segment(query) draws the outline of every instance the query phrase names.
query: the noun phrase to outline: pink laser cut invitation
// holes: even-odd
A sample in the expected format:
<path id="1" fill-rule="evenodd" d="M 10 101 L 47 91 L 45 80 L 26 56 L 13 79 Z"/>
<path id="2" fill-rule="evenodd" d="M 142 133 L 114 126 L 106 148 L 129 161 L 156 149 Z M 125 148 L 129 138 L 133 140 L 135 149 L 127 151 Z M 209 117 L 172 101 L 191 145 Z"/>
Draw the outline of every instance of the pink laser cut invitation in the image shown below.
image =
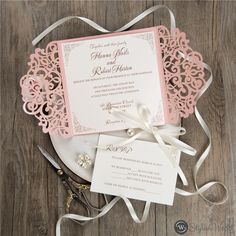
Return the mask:
<path id="1" fill-rule="evenodd" d="M 104 131 L 122 129 L 126 128 L 126 124 L 115 122 L 115 116 L 111 117 L 107 111 L 112 106 L 126 110 L 130 113 L 134 113 L 134 103 L 140 101 L 148 106 L 152 113 L 156 117 L 155 124 L 176 124 L 182 118 L 188 117 L 193 111 L 199 91 L 205 85 L 204 71 L 202 56 L 191 48 L 185 34 L 178 29 L 169 30 L 163 26 L 112 34 L 50 42 L 45 49 L 37 48 L 30 58 L 28 72 L 20 79 L 22 98 L 24 102 L 23 108 L 26 113 L 34 116 L 38 119 L 44 133 L 57 134 L 64 137 L 70 137 L 76 134 L 96 133 L 100 130 Z M 111 59 L 113 51 L 117 52 L 116 61 Z M 64 64 L 64 60 L 70 60 L 69 65 Z M 107 46 L 118 41 L 119 45 Z M 114 74 L 108 70 L 114 67 Z M 184 57 L 180 56 L 177 51 L 181 51 Z M 94 53 L 92 61 L 91 53 Z M 74 103 L 71 108 L 70 102 Z M 94 69 L 95 74 L 92 78 Z"/>
<path id="2" fill-rule="evenodd" d="M 157 125 L 162 125 L 168 122 L 167 106 L 167 102 L 161 57 L 161 53 L 158 35 L 156 27 L 106 35 L 81 38 L 69 40 L 58 41 L 60 66 L 62 70 L 62 74 L 66 105 L 69 117 L 69 124 L 74 135 L 96 133 L 130 128 L 130 123 L 128 124 L 120 118 L 109 113 L 110 108 L 113 107 L 134 113 L 137 113 L 136 109 L 138 104 L 142 103 L 147 105 L 151 111 L 154 117 L 153 122 Z"/>

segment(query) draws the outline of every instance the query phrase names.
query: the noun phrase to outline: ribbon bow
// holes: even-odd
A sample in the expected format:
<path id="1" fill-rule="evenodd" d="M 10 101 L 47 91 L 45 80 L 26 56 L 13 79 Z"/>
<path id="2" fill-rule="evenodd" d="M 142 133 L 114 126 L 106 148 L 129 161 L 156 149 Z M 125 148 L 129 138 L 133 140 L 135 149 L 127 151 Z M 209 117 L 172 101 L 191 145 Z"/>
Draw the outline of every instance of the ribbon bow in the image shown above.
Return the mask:
<path id="1" fill-rule="evenodd" d="M 164 152 L 171 165 L 176 168 L 179 175 L 184 185 L 188 185 L 187 180 L 183 172 L 179 166 L 176 159 L 171 154 L 169 148 L 174 147 L 180 151 L 192 156 L 195 156 L 196 150 L 190 146 L 176 138 L 177 137 L 186 133 L 186 130 L 182 127 L 171 125 L 163 125 L 158 127 L 154 126 L 152 121 L 153 119 L 150 111 L 146 105 L 141 104 L 137 106 L 137 110 L 138 116 L 122 111 L 116 108 L 111 108 L 110 113 L 124 120 L 124 121 L 128 121 L 134 123 L 136 127 L 140 129 L 138 133 L 126 140 L 114 145 L 119 146 L 123 146 L 128 144 L 134 141 L 140 137 L 146 132 L 152 134 L 161 148 Z"/>

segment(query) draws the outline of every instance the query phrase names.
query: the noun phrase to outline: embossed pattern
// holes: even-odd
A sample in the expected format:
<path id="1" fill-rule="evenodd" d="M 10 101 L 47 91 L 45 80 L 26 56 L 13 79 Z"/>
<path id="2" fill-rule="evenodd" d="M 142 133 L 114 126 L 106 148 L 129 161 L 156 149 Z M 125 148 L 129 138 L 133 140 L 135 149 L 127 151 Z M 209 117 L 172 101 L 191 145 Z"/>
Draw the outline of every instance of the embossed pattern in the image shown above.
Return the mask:
<path id="1" fill-rule="evenodd" d="M 59 65 L 59 59 L 57 43 L 52 42 L 47 45 L 46 49 L 36 49 L 34 54 L 30 55 L 30 61 L 28 64 L 30 68 L 26 75 L 21 78 L 20 83 L 22 91 L 22 95 L 24 103 L 23 107 L 24 111 L 28 114 L 33 115 L 39 120 L 39 126 L 41 126 L 44 133 L 49 133 L 51 134 L 55 132 L 65 137 L 70 136 L 69 129 L 68 120 L 65 103 L 64 96 L 61 73 Z"/>
<path id="2" fill-rule="evenodd" d="M 60 72 L 57 42 L 50 42 L 46 48 L 46 50 L 42 49 L 36 49 L 34 54 L 31 55 L 29 64 L 30 68 L 27 74 L 21 78 L 20 84 L 22 89 L 22 94 L 24 103 L 23 107 L 26 113 L 33 115 L 39 120 L 39 124 L 45 133 L 49 132 L 51 134 L 55 132 L 65 137 L 72 135 L 70 132 L 64 97 L 61 70 Z M 204 68 L 202 62 L 202 57 L 199 53 L 192 50 L 189 45 L 185 34 L 176 28 L 170 32 L 165 26 L 157 26 L 160 39 L 160 45 L 161 49 L 168 103 L 168 110 L 170 114 L 170 118 L 169 122 L 175 124 L 181 118 L 187 118 L 189 114 L 193 113 L 196 102 L 196 97 L 199 91 L 205 83 L 204 76 Z"/>
<path id="3" fill-rule="evenodd" d="M 165 26 L 159 26 L 158 29 L 160 40 L 160 45 L 162 53 L 162 59 L 164 71 L 164 75 L 167 92 L 168 103 L 170 116 L 170 122 L 175 123 L 181 118 L 185 118 L 189 116 L 194 111 L 194 107 L 196 104 L 196 97 L 199 91 L 205 83 L 204 74 L 204 67 L 202 61 L 202 57 L 199 53 L 192 50 L 189 45 L 189 40 L 186 39 L 186 35 L 177 28 L 170 32 Z"/>

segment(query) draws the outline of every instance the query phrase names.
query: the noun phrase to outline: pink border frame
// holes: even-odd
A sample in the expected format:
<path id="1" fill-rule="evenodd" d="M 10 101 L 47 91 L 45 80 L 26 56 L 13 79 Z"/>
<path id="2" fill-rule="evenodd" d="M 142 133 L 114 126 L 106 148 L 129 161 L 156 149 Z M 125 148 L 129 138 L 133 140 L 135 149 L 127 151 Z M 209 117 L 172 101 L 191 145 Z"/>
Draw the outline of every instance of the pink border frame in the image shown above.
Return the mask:
<path id="1" fill-rule="evenodd" d="M 67 109 L 69 120 L 68 118 L 69 126 L 69 131 L 72 136 L 75 135 L 72 122 L 72 117 L 70 116 L 71 112 L 69 103 L 69 99 L 67 85 L 65 77 L 65 72 L 63 62 L 62 49 L 61 44 L 63 43 L 70 42 L 87 40 L 94 39 L 110 37 L 112 37 L 120 35 L 127 35 L 146 32 L 154 32 L 155 38 L 155 42 L 156 50 L 160 52 L 160 53 L 157 53 L 157 64 L 158 70 L 160 73 L 160 82 L 161 92 L 163 99 L 164 122 L 164 124 L 169 122 L 170 118 L 169 117 L 167 98 L 167 94 L 164 77 L 164 71 L 162 62 L 161 53 L 159 38 L 157 27 L 148 27 L 150 28 L 146 28 L 128 31 L 122 32 L 118 32 L 100 35 L 82 37 L 78 38 L 55 41 L 58 45 L 59 59 L 59 64 L 62 74 L 62 80 L 63 84 L 65 101 Z M 90 133 L 81 133 L 81 135 L 86 134 L 92 134 L 92 132 Z M 161 125 L 163 124 L 158 124 Z"/>

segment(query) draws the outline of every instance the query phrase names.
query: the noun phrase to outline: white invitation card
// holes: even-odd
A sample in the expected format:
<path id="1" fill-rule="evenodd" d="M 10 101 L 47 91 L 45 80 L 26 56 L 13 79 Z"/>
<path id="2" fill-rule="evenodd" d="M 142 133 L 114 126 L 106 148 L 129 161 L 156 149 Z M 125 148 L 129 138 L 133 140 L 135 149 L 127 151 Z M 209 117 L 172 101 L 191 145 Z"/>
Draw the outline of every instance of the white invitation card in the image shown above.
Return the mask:
<path id="1" fill-rule="evenodd" d="M 60 65 L 62 72 L 67 113 L 69 114 L 69 123 L 71 130 L 74 135 L 104 132 L 109 131 L 120 130 L 128 128 L 136 128 L 133 124 L 128 124 L 123 120 L 109 113 L 109 110 L 113 107 L 136 114 L 138 104 L 144 104 L 149 108 L 153 115 L 153 120 L 154 124 L 159 125 L 165 124 L 168 118 L 166 93 L 161 58 L 161 52 L 159 44 L 158 32 L 156 27 L 130 31 L 68 40 L 58 41 Z"/>
<path id="2" fill-rule="evenodd" d="M 96 156 L 91 186 L 91 191 L 101 193 L 118 196 L 123 196 L 129 198 L 146 201 L 169 205 L 173 204 L 177 175 L 177 169 L 172 166 L 165 155 L 165 154 L 157 143 L 137 140 L 126 146 L 120 147 L 116 147 L 110 143 L 116 143 L 126 140 L 123 138 L 106 135 L 100 135 L 98 145 L 107 147 L 104 149 L 98 149 Z M 169 146 L 170 154 L 174 156 L 179 162 L 180 153 L 176 148 Z"/>

